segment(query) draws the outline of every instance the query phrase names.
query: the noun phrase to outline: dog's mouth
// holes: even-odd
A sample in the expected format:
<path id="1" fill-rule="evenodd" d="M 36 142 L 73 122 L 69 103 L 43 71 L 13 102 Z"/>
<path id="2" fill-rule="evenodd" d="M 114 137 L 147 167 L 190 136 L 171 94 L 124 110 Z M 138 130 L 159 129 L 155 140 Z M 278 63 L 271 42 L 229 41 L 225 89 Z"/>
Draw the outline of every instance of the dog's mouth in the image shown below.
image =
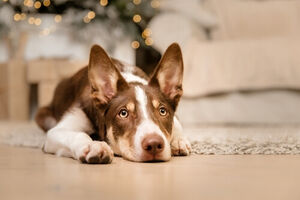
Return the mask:
<path id="1" fill-rule="evenodd" d="M 165 162 L 169 160 L 171 158 L 165 158 L 165 157 L 162 153 L 156 154 L 152 155 L 154 154 L 143 153 L 143 154 L 139 156 L 135 155 L 134 157 L 131 153 L 130 155 L 126 154 L 118 155 L 121 157 L 126 160 L 136 162 L 152 163 L 161 162 Z"/>
<path id="2" fill-rule="evenodd" d="M 159 160 L 153 159 L 155 160 L 144 161 L 142 162 L 149 163 L 154 163 L 167 162 L 163 160 Z"/>
<path id="3" fill-rule="evenodd" d="M 142 162 L 163 162 L 163 160 L 156 155 L 145 155 L 147 156 L 142 156 Z"/>
<path id="4" fill-rule="evenodd" d="M 150 162 L 148 163 L 155 162 L 165 162 L 169 160 L 170 159 L 164 158 L 164 157 L 162 153 L 155 154 L 143 153 L 141 156 L 141 162 Z"/>
<path id="5" fill-rule="evenodd" d="M 155 155 L 153 158 L 142 161 L 142 162 L 149 163 L 163 162 L 166 162 L 168 160 L 164 160 L 160 158 L 156 158 Z"/>

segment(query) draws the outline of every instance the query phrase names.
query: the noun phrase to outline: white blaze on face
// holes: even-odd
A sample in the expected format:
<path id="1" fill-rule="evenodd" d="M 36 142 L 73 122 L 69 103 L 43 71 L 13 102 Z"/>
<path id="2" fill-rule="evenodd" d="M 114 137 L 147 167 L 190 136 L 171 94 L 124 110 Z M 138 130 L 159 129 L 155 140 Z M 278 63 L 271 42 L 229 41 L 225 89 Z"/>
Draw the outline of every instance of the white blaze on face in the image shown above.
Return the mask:
<path id="1" fill-rule="evenodd" d="M 143 84 L 143 85 L 147 85 L 148 83 L 146 80 L 140 77 L 130 73 L 121 73 L 121 74 L 125 80 L 129 83 L 133 82 L 137 82 Z"/>
<path id="2" fill-rule="evenodd" d="M 149 134 L 157 134 L 163 138 L 165 144 L 165 148 L 161 154 L 161 158 L 160 159 L 166 160 L 170 159 L 171 155 L 170 149 L 170 145 L 165 136 L 157 124 L 156 125 L 150 117 L 147 108 L 147 96 L 145 92 L 140 86 L 135 86 L 135 91 L 136 99 L 138 103 L 138 107 L 142 114 L 141 122 L 137 127 L 137 128 L 134 140 L 134 144 L 138 158 L 140 160 L 143 152 L 142 145 L 142 141 L 148 133 Z"/>
<path id="3" fill-rule="evenodd" d="M 134 75 L 133 70 L 134 70 L 132 66 L 126 66 L 126 68 L 124 72 L 121 72 L 122 77 L 129 83 L 133 82 L 137 82 L 143 84 L 143 85 L 147 85 L 149 83 L 146 80 L 136 75 Z"/>

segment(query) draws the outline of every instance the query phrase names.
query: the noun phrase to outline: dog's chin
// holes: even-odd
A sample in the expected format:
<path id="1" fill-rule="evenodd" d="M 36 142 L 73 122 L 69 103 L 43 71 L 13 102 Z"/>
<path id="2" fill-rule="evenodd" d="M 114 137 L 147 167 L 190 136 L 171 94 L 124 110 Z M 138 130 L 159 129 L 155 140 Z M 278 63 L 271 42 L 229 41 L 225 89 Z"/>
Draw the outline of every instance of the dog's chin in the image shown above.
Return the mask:
<path id="1" fill-rule="evenodd" d="M 140 153 L 142 154 L 137 154 L 135 149 L 122 146 L 124 147 L 119 149 L 121 150 L 120 151 L 118 155 L 122 156 L 122 158 L 130 161 L 137 162 L 165 162 L 170 160 L 171 158 L 171 150 L 167 149 L 164 151 L 158 154 L 153 155 L 146 152 Z"/>
<path id="2" fill-rule="evenodd" d="M 158 154 L 154 155 L 145 153 L 145 155 L 144 153 L 141 157 L 141 162 L 165 162 L 170 160 L 171 156 L 169 157 L 163 156 L 162 154 Z"/>
<path id="3" fill-rule="evenodd" d="M 165 156 L 161 154 L 154 155 L 148 154 L 143 154 L 139 156 L 134 156 L 130 155 L 126 154 L 128 155 L 122 155 L 123 158 L 130 161 L 137 162 L 165 162 L 170 160 L 171 156 Z"/>

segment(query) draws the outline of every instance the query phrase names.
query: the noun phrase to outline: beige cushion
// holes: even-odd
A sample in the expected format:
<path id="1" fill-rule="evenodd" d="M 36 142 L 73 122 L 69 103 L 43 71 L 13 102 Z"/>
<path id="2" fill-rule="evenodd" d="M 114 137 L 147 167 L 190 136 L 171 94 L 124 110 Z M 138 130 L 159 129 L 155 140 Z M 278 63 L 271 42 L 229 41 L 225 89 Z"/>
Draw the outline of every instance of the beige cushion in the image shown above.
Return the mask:
<path id="1" fill-rule="evenodd" d="M 287 0 L 265 1 L 243 0 L 207 0 L 206 6 L 210 8 L 216 15 L 218 19 L 218 28 L 214 30 L 212 35 L 213 39 L 219 39 L 223 40 L 226 39 L 249 38 L 259 38 L 273 36 L 300 35 L 300 1 L 296 0 Z"/>
<path id="2" fill-rule="evenodd" d="M 203 124 L 255 124 L 265 125 L 268 124 L 300 124 L 300 92 L 292 90 L 270 90 L 266 91 L 244 92 L 239 92 L 190 99 L 182 98 L 176 113 L 179 118 L 181 123 L 186 127 Z"/>
<path id="3" fill-rule="evenodd" d="M 270 38 L 262 40 L 244 40 L 222 41 L 206 42 L 191 39 L 184 52 L 185 71 L 184 76 L 184 95 L 188 97 L 193 97 L 240 90 L 258 90 L 272 88 L 291 88 L 300 89 L 300 39 L 292 38 L 288 39 L 282 38 Z"/>
<path id="4" fill-rule="evenodd" d="M 152 31 L 151 37 L 153 38 L 154 42 L 153 46 L 162 53 L 164 52 L 171 43 L 175 42 L 179 43 L 183 49 L 188 40 L 192 37 L 196 37 L 204 41 L 205 41 L 207 37 L 203 29 L 201 29 L 197 23 L 189 18 L 180 14 L 176 13 L 164 13 L 158 15 L 151 20 L 149 27 Z"/>

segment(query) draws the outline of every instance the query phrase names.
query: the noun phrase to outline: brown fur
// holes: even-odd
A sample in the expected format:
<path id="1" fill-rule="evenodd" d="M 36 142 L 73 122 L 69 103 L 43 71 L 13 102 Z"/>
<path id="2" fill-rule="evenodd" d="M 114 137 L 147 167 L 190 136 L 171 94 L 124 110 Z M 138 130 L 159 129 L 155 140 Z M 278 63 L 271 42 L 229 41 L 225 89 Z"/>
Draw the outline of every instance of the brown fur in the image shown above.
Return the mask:
<path id="1" fill-rule="evenodd" d="M 121 119 L 118 115 L 118 111 L 125 107 L 130 102 L 134 103 L 136 109 L 138 102 L 136 102 L 135 95 L 134 87 L 138 85 L 144 89 L 149 99 L 148 100 L 147 109 L 150 116 L 154 123 L 158 125 L 167 138 L 170 138 L 172 131 L 173 120 L 174 112 L 169 102 L 165 100 L 165 99 L 158 89 L 136 83 L 129 84 L 129 89 L 123 92 L 120 92 L 116 98 L 113 98 L 109 104 L 109 108 L 107 108 L 108 111 L 105 116 L 106 126 L 112 127 L 115 141 L 118 141 L 118 138 L 122 137 L 127 139 L 130 145 L 133 145 L 133 138 L 136 131 L 136 127 L 141 123 L 141 117 L 142 113 L 138 110 L 130 111 L 128 108 L 129 114 L 128 119 Z M 161 116 L 159 113 L 159 106 L 165 106 L 168 112 L 166 116 Z M 158 107 L 154 107 L 152 103 L 152 99 L 156 99 L 160 103 Z"/>
<path id="2" fill-rule="evenodd" d="M 100 137 L 101 140 L 106 140 L 106 126 L 112 127 L 115 139 L 118 140 L 118 137 L 127 137 L 132 139 L 137 127 L 141 119 L 141 114 L 137 110 L 131 111 L 128 119 L 118 119 L 118 112 L 130 102 L 137 104 L 134 98 L 134 86 L 138 85 L 143 88 L 147 95 L 148 99 L 147 109 L 148 109 L 152 119 L 161 129 L 168 139 L 171 137 L 174 113 L 182 93 L 182 79 L 183 67 L 180 49 L 178 45 L 171 45 L 161 60 L 148 85 L 142 85 L 138 83 L 132 83 L 128 84 L 122 76 L 120 72 L 126 71 L 126 67 L 120 61 L 110 58 L 101 47 L 97 46 L 92 47 L 89 66 L 80 70 L 73 76 L 60 82 L 55 91 L 53 99 L 49 106 L 40 108 L 36 116 L 36 122 L 45 132 L 54 127 L 46 123 L 46 118 L 53 118 L 56 122 L 60 121 L 64 114 L 73 106 L 79 106 L 85 113 L 91 122 L 95 131 Z M 132 73 L 148 80 L 149 79 L 142 70 L 135 68 Z M 164 106 L 167 111 L 167 115 L 162 117 L 159 113 L 160 106 Z M 160 104 L 156 108 L 152 103 L 154 99 Z M 133 141 L 129 139 L 129 144 L 132 145 Z M 165 83 L 170 79 L 170 84 Z M 177 65 L 180 67 L 173 67 Z"/>
<path id="3" fill-rule="evenodd" d="M 167 138 L 170 138 L 172 132 L 173 120 L 174 115 L 175 111 L 172 106 L 174 106 L 170 100 L 166 99 L 164 95 L 159 91 L 159 88 L 146 86 L 143 86 L 146 93 L 148 97 L 148 106 L 147 104 L 148 113 L 152 116 L 150 116 L 154 123 L 158 125 Z M 161 116 L 159 112 L 159 108 L 162 107 L 162 106 L 166 108 L 167 112 L 166 116 Z M 152 103 L 153 99 L 158 100 L 159 104 L 159 105 L 156 109 Z"/>
<path id="4" fill-rule="evenodd" d="M 74 104 L 74 102 L 80 101 L 82 94 L 84 90 L 88 86 L 87 67 L 85 67 L 79 71 L 74 75 L 71 77 L 67 79 L 62 80 L 57 86 L 55 90 L 53 98 L 49 106 L 44 107 L 39 109 L 35 117 L 36 121 L 41 128 L 45 131 L 46 131 L 52 128 L 47 126 L 44 121 L 46 117 L 51 117 L 58 121 L 62 118 L 63 114 Z"/>
<path id="5" fill-rule="evenodd" d="M 104 112 L 107 108 L 107 104 L 103 105 L 98 105 L 91 97 L 90 99 L 92 89 L 88 77 L 88 67 L 84 67 L 72 76 L 69 78 L 62 80 L 57 86 L 52 100 L 49 106 L 43 107 L 39 109 L 35 117 L 35 119 L 40 128 L 42 128 L 45 132 L 54 127 L 47 125 L 44 119 L 49 118 L 54 118 L 58 122 L 62 117 L 71 107 L 73 105 L 77 103 L 81 107 L 88 117 L 92 123 L 95 131 L 100 137 L 103 141 L 105 138 Z M 125 70 L 124 65 L 119 61 L 115 59 L 111 59 L 115 65 L 121 72 Z M 135 68 L 134 73 L 140 76 L 144 77 L 146 76 L 144 72 L 138 68 Z"/>

